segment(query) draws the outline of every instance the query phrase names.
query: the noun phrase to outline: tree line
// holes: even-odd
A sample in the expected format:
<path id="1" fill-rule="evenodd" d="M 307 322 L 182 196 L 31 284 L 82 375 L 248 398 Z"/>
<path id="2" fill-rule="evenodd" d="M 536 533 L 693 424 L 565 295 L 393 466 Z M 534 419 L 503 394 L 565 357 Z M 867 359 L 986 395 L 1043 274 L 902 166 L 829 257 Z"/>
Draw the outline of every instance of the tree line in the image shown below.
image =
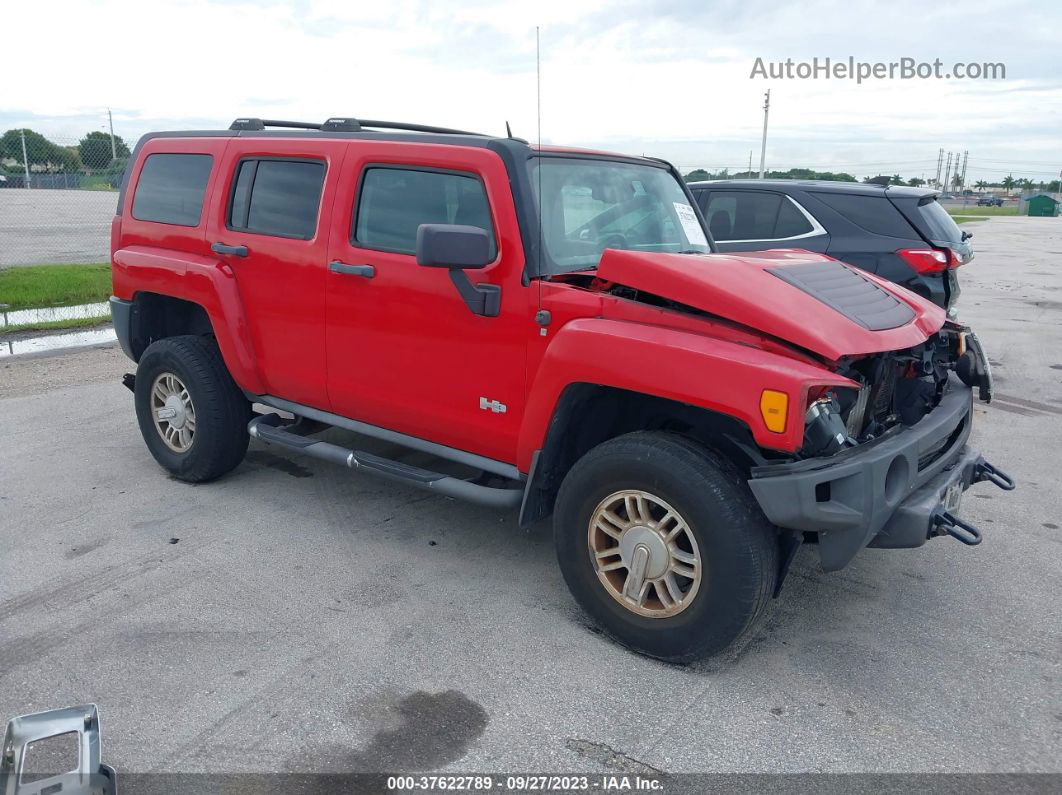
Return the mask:
<path id="1" fill-rule="evenodd" d="M 1044 181 L 1035 181 L 1028 178 L 1015 179 L 1012 174 L 997 182 L 978 180 L 968 187 L 980 192 L 990 189 L 1002 189 L 1008 194 L 1016 188 L 1025 193 L 1035 191 L 1058 192 L 1060 188 L 1060 180 Z M 765 173 L 765 179 L 825 180 L 829 181 L 856 182 L 860 181 L 854 175 L 844 172 L 815 171 L 811 169 L 793 168 L 786 171 L 770 171 Z M 704 169 L 695 169 L 684 175 L 685 182 L 725 179 L 756 179 L 760 175 L 756 171 L 746 171 L 731 173 L 725 168 L 717 172 L 711 172 Z M 905 180 L 900 174 L 865 176 L 862 182 L 881 181 L 887 178 L 890 185 L 900 185 L 918 187 L 929 183 L 921 177 L 912 177 Z M 959 191 L 963 186 L 961 174 L 951 178 L 953 190 Z"/>
<path id="2" fill-rule="evenodd" d="M 62 146 L 51 141 L 42 134 L 26 128 L 20 129 L 9 129 L 0 136 L 0 164 L 9 172 L 21 173 L 28 162 L 31 171 L 50 173 L 69 173 L 85 171 L 122 171 L 131 150 L 120 136 L 114 136 L 114 150 L 110 134 L 100 131 L 87 132 L 75 146 Z"/>

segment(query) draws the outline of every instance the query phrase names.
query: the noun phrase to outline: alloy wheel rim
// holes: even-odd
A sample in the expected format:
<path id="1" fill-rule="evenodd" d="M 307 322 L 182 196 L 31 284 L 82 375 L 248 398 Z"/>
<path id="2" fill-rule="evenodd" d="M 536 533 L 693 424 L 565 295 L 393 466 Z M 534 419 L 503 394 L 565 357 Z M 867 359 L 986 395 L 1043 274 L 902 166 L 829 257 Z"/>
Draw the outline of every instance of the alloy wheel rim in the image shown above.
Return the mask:
<path id="1" fill-rule="evenodd" d="M 697 541 L 684 518 L 664 500 L 644 490 L 625 490 L 615 492 L 600 502 L 591 517 L 588 529 L 589 553 L 599 580 L 611 597 L 633 613 L 650 618 L 669 618 L 679 614 L 693 602 L 703 579 L 703 565 Z"/>
<path id="2" fill-rule="evenodd" d="M 182 453 L 187 452 L 193 444 L 196 426 L 196 418 L 194 405 L 185 385 L 178 376 L 169 372 L 159 374 L 153 383 L 150 396 L 152 418 L 157 431 L 164 442 L 173 452 Z"/>

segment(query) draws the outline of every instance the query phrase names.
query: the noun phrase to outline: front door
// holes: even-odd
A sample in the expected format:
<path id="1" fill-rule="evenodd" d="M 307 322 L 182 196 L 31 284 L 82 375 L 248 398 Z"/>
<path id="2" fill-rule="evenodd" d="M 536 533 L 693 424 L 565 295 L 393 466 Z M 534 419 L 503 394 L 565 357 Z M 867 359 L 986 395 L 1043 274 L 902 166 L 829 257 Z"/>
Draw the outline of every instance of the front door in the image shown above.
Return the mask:
<path id="1" fill-rule="evenodd" d="M 498 156 L 481 148 L 418 145 L 413 156 L 408 145 L 379 142 L 352 143 L 344 164 L 334 210 L 327 279 L 327 332 L 328 390 L 333 413 L 509 463 L 515 462 L 517 436 L 524 403 L 526 342 L 539 331 L 534 321 L 536 291 L 520 283 L 524 261 L 507 174 Z M 492 234 L 495 258 L 485 269 L 465 272 L 472 282 L 501 287 L 501 311 L 492 317 L 474 313 L 459 294 L 447 269 L 419 266 L 415 258 L 416 229 L 424 223 L 458 224 L 482 227 Z"/>

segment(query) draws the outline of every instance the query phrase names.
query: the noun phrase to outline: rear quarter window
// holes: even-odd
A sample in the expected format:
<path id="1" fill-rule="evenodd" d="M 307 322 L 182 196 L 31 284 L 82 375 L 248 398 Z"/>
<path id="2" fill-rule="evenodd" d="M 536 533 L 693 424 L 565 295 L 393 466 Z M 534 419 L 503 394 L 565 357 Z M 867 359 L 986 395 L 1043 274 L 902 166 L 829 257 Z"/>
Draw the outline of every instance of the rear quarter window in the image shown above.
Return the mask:
<path id="1" fill-rule="evenodd" d="M 141 170 L 134 195 L 132 207 L 132 216 L 139 220 L 191 227 L 199 225 L 206 189 L 213 163 L 213 157 L 208 154 L 152 154 L 147 157 Z"/>
<path id="2" fill-rule="evenodd" d="M 838 213 L 852 223 L 871 233 L 885 236 L 910 239 L 916 239 L 920 236 L 896 208 L 884 195 L 873 196 L 817 192 L 811 191 L 812 196 Z"/>

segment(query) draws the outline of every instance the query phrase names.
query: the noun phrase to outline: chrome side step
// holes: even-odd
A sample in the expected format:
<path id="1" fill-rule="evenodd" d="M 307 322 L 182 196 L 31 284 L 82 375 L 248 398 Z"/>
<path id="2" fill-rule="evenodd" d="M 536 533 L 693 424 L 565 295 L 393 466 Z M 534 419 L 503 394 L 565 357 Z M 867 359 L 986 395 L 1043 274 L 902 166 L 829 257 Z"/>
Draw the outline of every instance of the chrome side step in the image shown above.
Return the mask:
<path id="1" fill-rule="evenodd" d="M 522 475 L 515 466 L 461 450 L 452 448 L 423 439 L 376 426 L 268 395 L 257 395 L 245 393 L 249 400 L 268 406 L 274 409 L 291 413 L 297 417 L 310 419 L 367 436 L 389 442 L 473 467 L 512 480 L 522 480 Z"/>
<path id="2" fill-rule="evenodd" d="M 249 435 L 268 444 L 275 444 L 332 463 L 456 498 L 498 508 L 514 508 L 520 506 L 524 488 L 507 489 L 484 486 L 365 452 L 351 449 L 291 432 L 282 428 L 284 421 L 277 413 L 254 417 L 248 424 Z"/>

